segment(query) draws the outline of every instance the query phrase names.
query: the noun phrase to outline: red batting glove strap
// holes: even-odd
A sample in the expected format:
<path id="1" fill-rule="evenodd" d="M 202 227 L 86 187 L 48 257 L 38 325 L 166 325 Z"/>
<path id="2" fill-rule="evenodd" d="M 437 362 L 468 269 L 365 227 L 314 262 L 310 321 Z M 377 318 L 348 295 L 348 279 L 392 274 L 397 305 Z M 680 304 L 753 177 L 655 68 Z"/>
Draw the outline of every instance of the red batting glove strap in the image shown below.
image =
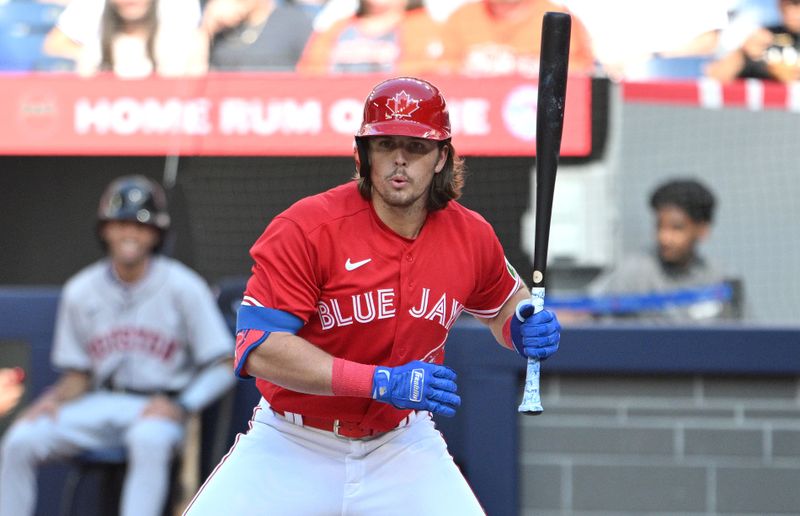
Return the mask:
<path id="1" fill-rule="evenodd" d="M 516 316 L 512 314 L 505 322 L 502 329 L 503 345 L 511 350 L 515 350 L 511 333 L 511 319 Z"/>
<path id="2" fill-rule="evenodd" d="M 332 391 L 335 396 L 348 396 L 370 398 L 372 397 L 372 388 L 374 371 L 376 366 L 372 365 L 366 365 L 335 357 L 333 362 L 332 373 Z"/>

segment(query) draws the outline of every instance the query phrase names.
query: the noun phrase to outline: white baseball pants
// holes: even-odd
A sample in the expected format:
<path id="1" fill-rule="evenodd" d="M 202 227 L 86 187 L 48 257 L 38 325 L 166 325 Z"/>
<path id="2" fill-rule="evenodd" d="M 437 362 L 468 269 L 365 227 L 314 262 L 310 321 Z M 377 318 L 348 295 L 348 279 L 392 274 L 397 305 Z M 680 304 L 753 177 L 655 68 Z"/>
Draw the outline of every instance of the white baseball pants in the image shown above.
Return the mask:
<path id="1" fill-rule="evenodd" d="M 274 413 L 264 399 L 255 410 L 248 433 L 238 435 L 234 445 L 206 481 L 188 507 L 183 516 L 218 516 L 224 514 L 303 516 L 441 515 L 450 514 L 464 516 L 485 514 L 476 498 L 447 451 L 445 442 L 427 411 L 413 414 L 408 425 L 369 440 L 347 439 L 322 430 L 299 426 Z"/>

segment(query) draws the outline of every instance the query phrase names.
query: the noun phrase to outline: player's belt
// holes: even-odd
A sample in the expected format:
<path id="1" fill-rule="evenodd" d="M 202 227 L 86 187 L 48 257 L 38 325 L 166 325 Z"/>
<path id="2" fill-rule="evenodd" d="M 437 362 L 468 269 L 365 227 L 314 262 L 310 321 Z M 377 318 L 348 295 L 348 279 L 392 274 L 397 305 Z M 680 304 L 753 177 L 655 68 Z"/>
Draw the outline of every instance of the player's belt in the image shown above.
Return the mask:
<path id="1" fill-rule="evenodd" d="M 105 390 L 116 393 L 149 396 L 162 395 L 170 398 L 174 398 L 180 394 L 181 390 L 149 390 L 137 389 L 126 387 L 109 387 Z"/>
<path id="2" fill-rule="evenodd" d="M 271 408 L 274 413 L 282 417 L 291 423 L 330 432 L 339 437 L 354 439 L 370 439 L 378 437 L 387 433 L 392 430 L 384 431 L 380 431 L 362 427 L 358 423 L 339 420 L 333 420 L 322 418 L 311 417 L 289 412 L 282 411 Z M 407 425 L 410 421 L 412 415 L 409 415 L 400 422 L 395 428 L 399 428 Z"/>

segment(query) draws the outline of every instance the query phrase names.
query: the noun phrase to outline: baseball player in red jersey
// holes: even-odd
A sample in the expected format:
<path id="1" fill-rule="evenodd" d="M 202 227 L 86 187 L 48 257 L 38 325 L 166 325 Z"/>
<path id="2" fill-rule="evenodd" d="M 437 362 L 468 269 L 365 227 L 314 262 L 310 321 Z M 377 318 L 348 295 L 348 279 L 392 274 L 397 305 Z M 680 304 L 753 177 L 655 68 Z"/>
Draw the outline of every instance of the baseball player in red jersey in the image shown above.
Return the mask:
<path id="1" fill-rule="evenodd" d="M 254 264 L 237 321 L 236 372 L 241 378 L 254 377 L 263 399 L 255 409 L 249 432 L 238 439 L 187 508 L 187 515 L 250 514 L 308 515 L 313 514 L 369 515 L 374 514 L 482 514 L 482 508 L 457 468 L 430 414 L 453 416 L 460 403 L 454 371 L 442 364 L 447 333 L 464 310 L 485 323 L 501 344 L 524 355 L 547 359 L 558 347 L 561 326 L 549 310 L 533 315 L 528 291 L 507 260 L 492 228 L 481 216 L 457 203 L 463 183 L 463 163 L 451 145 L 449 117 L 444 98 L 433 84 L 405 76 L 379 83 L 366 100 L 363 123 L 356 137 L 356 180 L 300 201 L 275 218 L 251 249 Z"/>

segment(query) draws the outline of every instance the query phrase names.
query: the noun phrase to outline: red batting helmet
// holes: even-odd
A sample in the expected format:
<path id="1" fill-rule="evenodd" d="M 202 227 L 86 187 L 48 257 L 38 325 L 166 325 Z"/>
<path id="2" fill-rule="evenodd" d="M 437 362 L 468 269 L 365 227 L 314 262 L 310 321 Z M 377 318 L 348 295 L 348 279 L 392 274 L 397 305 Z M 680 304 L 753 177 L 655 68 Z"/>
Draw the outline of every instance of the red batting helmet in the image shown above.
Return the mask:
<path id="1" fill-rule="evenodd" d="M 355 136 L 357 152 L 356 158 L 359 172 L 362 177 L 368 173 L 366 155 L 361 143 L 362 138 L 373 136 L 407 136 L 447 142 L 451 137 L 451 129 L 448 110 L 444 98 L 436 87 L 426 81 L 411 77 L 399 77 L 384 81 L 375 86 L 365 101 L 362 124 Z"/>

